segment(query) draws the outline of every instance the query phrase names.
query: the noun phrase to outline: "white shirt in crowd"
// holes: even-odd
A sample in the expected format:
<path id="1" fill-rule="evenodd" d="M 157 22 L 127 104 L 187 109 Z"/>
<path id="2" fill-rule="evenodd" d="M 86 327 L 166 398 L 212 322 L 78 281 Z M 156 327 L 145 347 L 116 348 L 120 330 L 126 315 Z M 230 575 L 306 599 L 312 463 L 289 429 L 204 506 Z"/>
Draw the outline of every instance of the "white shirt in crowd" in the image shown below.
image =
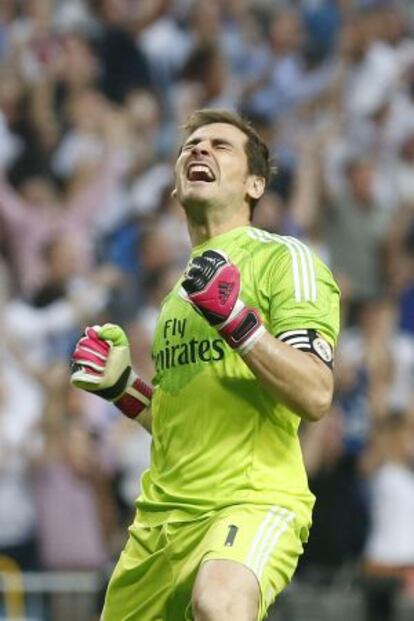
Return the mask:
<path id="1" fill-rule="evenodd" d="M 394 463 L 386 463 L 378 470 L 372 482 L 372 528 L 367 542 L 365 555 L 368 561 L 390 565 L 414 566 L 414 473 L 407 467 L 402 464 Z"/>

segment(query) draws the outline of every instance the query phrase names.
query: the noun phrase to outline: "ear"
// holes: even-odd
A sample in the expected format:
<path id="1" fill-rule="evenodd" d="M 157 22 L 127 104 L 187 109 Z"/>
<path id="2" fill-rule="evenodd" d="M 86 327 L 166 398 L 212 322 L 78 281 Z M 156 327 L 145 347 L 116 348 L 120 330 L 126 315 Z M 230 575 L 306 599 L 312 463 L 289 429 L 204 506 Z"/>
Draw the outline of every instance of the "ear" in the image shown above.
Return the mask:
<path id="1" fill-rule="evenodd" d="M 174 188 L 171 193 L 171 197 L 174 198 L 176 198 L 177 194 L 177 190 L 178 189 Z"/>
<path id="2" fill-rule="evenodd" d="M 254 175 L 249 175 L 247 179 L 247 185 L 246 190 L 249 197 L 257 200 L 262 196 L 265 190 L 265 178 L 260 176 Z"/>

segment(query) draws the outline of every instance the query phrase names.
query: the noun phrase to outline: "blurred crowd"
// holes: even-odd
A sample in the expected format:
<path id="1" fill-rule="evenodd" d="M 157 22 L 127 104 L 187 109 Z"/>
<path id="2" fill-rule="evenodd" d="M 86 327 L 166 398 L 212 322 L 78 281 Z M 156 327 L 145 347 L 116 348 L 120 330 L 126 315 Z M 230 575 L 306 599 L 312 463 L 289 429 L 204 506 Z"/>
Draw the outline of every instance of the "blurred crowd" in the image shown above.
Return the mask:
<path id="1" fill-rule="evenodd" d="M 106 569 L 121 548 L 139 490 L 139 476 L 149 462 L 150 438 L 141 427 L 123 419 L 111 405 L 70 387 L 67 361 L 83 326 L 108 321 L 123 324 L 131 339 L 135 367 L 149 381 L 152 375 L 151 342 L 159 304 L 186 264 L 190 246 L 182 210 L 171 197 L 174 164 L 186 115 L 199 107 L 235 109 L 248 117 L 270 146 L 277 172 L 254 214 L 253 225 L 281 234 L 294 235 L 308 243 L 330 266 L 342 289 L 342 333 L 336 356 L 336 394 L 331 414 L 317 425 L 303 426 L 302 441 L 312 488 L 318 496 L 313 532 L 299 572 L 302 580 L 333 581 L 350 569 L 366 585 L 383 579 L 414 595 L 414 40 L 414 4 L 405 0 L 1 0 L 0 15 L 0 553 L 13 557 L 23 569 Z"/>

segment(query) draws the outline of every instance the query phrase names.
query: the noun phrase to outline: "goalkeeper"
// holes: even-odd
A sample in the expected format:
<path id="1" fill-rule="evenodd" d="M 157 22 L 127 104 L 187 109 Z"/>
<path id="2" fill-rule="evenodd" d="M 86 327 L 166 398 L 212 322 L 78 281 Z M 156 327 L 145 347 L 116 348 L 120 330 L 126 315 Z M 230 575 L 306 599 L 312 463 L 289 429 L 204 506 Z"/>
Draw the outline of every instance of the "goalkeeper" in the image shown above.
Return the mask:
<path id="1" fill-rule="evenodd" d="M 87 328 L 73 355 L 72 383 L 113 402 L 127 416 L 142 424 L 152 433 L 152 463 L 142 478 L 135 519 L 129 530 L 129 538 L 111 577 L 102 614 L 102 621 L 256 621 L 264 618 L 271 603 L 290 581 L 309 533 L 314 497 L 309 490 L 298 437 L 300 420 L 317 421 L 329 410 L 333 392 L 333 349 L 338 333 L 339 291 L 328 268 L 300 241 L 254 229 L 250 224 L 251 213 L 264 191 L 270 174 L 268 149 L 252 127 L 236 115 L 223 111 L 202 110 L 193 114 L 188 121 L 186 138 L 176 163 L 174 193 L 185 210 L 193 249 L 186 272 L 162 303 L 152 351 L 156 373 L 151 387 L 131 369 L 127 337 L 120 327 L 109 324 Z"/>

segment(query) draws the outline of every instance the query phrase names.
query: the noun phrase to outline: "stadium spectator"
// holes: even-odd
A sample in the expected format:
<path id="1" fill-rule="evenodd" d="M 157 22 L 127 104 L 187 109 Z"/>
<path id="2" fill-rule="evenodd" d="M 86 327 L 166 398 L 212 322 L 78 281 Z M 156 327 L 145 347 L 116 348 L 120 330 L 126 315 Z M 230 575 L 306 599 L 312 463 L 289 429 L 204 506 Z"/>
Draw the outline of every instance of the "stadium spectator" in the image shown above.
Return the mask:
<path id="1" fill-rule="evenodd" d="M 129 92 L 137 88 L 147 88 L 151 86 L 151 78 L 147 59 L 141 49 L 138 40 L 134 39 L 133 34 L 130 30 L 131 17 L 130 13 L 132 6 L 125 0 L 90 0 L 90 5 L 99 21 L 99 27 L 97 41 L 97 47 L 102 65 L 101 70 L 101 84 L 103 92 L 113 101 L 122 103 Z"/>
<path id="2" fill-rule="evenodd" d="M 372 525 L 363 556 L 363 574 L 365 578 L 366 594 L 366 621 L 392 621 L 396 614 L 396 596 L 398 592 L 405 589 L 412 596 L 412 583 L 414 571 L 414 541 L 412 525 L 414 517 L 414 475 L 412 470 L 414 438 L 412 421 L 400 411 L 392 411 L 377 424 L 372 437 L 369 460 L 371 495 L 371 519 Z"/>
<path id="3" fill-rule="evenodd" d="M 390 222 L 390 213 L 382 208 L 376 201 L 374 193 L 374 165 L 368 158 L 355 158 L 348 162 L 343 186 L 331 191 L 324 214 L 325 234 L 330 256 L 330 265 L 344 289 L 350 302 L 355 305 L 383 292 L 385 283 L 383 269 L 386 236 Z M 348 251 L 352 242 L 352 252 Z"/>
<path id="4" fill-rule="evenodd" d="M 300 564 L 300 574 L 302 578 L 316 584 L 333 584 L 337 575 L 347 573 L 352 577 L 362 552 L 368 532 L 368 507 L 364 483 L 360 473 L 358 454 L 350 450 L 345 434 L 345 423 L 343 415 L 339 408 L 335 408 L 320 426 L 306 426 L 302 436 L 304 458 L 310 480 L 310 485 L 318 500 L 315 507 L 312 535 L 305 550 L 304 556 Z"/>
<path id="5" fill-rule="evenodd" d="M 44 415 L 39 427 L 41 448 L 33 460 L 32 468 L 33 486 L 39 527 L 38 532 L 41 564 L 43 568 L 59 570 L 103 569 L 110 557 L 114 515 L 112 499 L 109 492 L 109 477 L 99 459 L 99 453 L 96 449 L 96 440 L 85 422 L 79 409 L 78 398 L 68 383 L 68 370 L 66 365 L 58 364 L 51 368 L 47 376 L 42 374 L 37 377 L 43 384 L 47 395 Z M 80 521 L 75 516 L 83 516 Z"/>

